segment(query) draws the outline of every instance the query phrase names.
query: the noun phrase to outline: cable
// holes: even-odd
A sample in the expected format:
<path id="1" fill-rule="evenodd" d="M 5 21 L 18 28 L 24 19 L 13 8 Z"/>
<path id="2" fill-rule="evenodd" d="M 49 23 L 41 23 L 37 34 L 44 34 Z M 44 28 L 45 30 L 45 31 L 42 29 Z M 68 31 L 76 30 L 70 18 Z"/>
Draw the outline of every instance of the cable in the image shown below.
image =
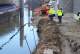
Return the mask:
<path id="1" fill-rule="evenodd" d="M 0 46 L 0 50 L 7 44 L 18 34 L 19 30 L 15 33 L 15 34 L 10 37 L 9 40 Z"/>
<path id="2" fill-rule="evenodd" d="M 8 43 L 17 35 L 20 29 L 18 29 L 18 31 L 9 38 L 9 40 L 0 46 L 0 50 Z M 10 33 L 11 33 L 11 32 L 10 31 Z"/>
<path id="3" fill-rule="evenodd" d="M 35 46 L 37 50 L 36 38 L 35 39 L 34 29 L 32 29 L 34 38 Z"/>
<path id="4" fill-rule="evenodd" d="M 27 40 L 25 35 L 25 40 L 27 45 L 30 52 L 30 54 L 32 54 L 32 53 Z M 34 38 L 35 44 L 36 49 L 37 49 L 36 42 L 35 38 L 34 29 L 32 29 Z"/>
<path id="5" fill-rule="evenodd" d="M 29 23 L 25 23 L 24 25 L 19 28 L 17 32 L 10 37 L 9 40 L 4 43 L 0 46 L 0 50 L 2 50 L 2 48 L 6 45 L 17 35 L 20 30 L 21 29 L 23 29 L 21 28 L 25 26 Z"/>
<path id="6" fill-rule="evenodd" d="M 30 52 L 30 54 L 32 54 L 32 53 L 27 40 L 25 35 L 25 40 L 27 45 Z"/>

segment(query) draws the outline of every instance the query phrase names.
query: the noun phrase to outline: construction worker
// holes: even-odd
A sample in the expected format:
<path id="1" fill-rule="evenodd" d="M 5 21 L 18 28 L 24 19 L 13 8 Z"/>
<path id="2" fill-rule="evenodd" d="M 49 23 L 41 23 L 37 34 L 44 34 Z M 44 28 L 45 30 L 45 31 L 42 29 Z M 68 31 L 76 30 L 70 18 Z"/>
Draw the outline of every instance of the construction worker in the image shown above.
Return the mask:
<path id="1" fill-rule="evenodd" d="M 62 23 L 62 19 L 63 13 L 62 8 L 61 8 L 57 10 L 57 12 L 59 23 Z"/>
<path id="2" fill-rule="evenodd" d="M 55 10 L 50 6 L 49 5 L 48 16 L 49 14 L 49 18 L 52 22 L 53 18 L 54 16 L 55 18 Z"/>
<path id="3" fill-rule="evenodd" d="M 48 15 L 48 12 L 49 8 L 47 4 L 45 10 L 46 11 L 46 15 Z"/>
<path id="4" fill-rule="evenodd" d="M 48 11 L 49 8 L 48 8 L 47 4 L 43 4 L 45 5 L 42 5 L 41 10 L 42 15 L 48 15 L 47 11 Z"/>

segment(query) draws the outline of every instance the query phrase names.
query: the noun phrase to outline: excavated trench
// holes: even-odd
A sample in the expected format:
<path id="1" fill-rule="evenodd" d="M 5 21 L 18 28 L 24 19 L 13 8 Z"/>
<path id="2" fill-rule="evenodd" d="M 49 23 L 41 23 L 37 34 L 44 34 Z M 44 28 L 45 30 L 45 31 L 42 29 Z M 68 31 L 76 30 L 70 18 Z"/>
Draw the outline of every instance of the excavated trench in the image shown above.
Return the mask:
<path id="1" fill-rule="evenodd" d="M 47 19 L 42 19 L 44 18 L 40 19 L 37 26 L 38 28 L 37 32 L 40 40 L 39 39 L 39 43 L 34 53 L 33 51 L 33 54 L 80 54 L 80 37 L 79 37 L 73 36 L 75 37 L 71 36 L 65 36 L 63 33 L 62 35 L 59 27 L 59 25 L 56 25 L 58 24 L 54 21 L 50 21 Z"/>
<path id="2" fill-rule="evenodd" d="M 62 46 L 61 37 L 58 26 L 57 26 L 55 21 L 51 21 L 46 19 L 43 19 L 39 20 L 38 24 L 37 28 L 38 26 L 38 30 L 37 30 L 39 38 L 40 38 L 39 43 L 36 50 L 35 54 L 62 54 Z"/>

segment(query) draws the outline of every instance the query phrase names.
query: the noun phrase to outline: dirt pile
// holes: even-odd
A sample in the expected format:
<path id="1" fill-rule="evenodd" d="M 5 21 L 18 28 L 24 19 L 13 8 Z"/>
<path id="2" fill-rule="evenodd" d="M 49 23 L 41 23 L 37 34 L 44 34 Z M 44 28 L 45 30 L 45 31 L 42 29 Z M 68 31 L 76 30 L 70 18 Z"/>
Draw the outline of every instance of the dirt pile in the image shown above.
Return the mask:
<path id="1" fill-rule="evenodd" d="M 38 31 L 37 31 L 40 39 L 39 46 L 38 44 L 37 50 L 35 54 L 45 54 L 43 53 L 45 49 L 52 49 L 53 50 L 53 54 L 61 54 L 61 50 L 62 52 L 61 47 L 61 39 L 60 41 L 61 38 L 59 34 L 59 30 L 58 27 L 54 21 L 50 21 L 46 19 L 41 19 L 38 24 Z"/>
<path id="2" fill-rule="evenodd" d="M 78 37 L 79 38 L 73 37 L 67 37 L 66 39 L 69 43 L 69 45 L 71 49 L 71 51 L 75 54 L 80 54 L 80 38 Z"/>

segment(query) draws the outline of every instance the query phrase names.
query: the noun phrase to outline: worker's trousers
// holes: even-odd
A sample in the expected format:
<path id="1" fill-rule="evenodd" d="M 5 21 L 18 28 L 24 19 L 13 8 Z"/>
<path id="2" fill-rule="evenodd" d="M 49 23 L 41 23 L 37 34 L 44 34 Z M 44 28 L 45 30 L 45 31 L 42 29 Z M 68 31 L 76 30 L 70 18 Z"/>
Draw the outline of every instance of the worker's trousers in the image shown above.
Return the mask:
<path id="1" fill-rule="evenodd" d="M 55 14 L 51 14 L 53 15 L 49 15 L 49 19 L 52 21 L 53 21 L 53 17 L 55 17 Z"/>
<path id="2" fill-rule="evenodd" d="M 62 23 L 62 16 L 58 16 L 59 23 Z"/>

